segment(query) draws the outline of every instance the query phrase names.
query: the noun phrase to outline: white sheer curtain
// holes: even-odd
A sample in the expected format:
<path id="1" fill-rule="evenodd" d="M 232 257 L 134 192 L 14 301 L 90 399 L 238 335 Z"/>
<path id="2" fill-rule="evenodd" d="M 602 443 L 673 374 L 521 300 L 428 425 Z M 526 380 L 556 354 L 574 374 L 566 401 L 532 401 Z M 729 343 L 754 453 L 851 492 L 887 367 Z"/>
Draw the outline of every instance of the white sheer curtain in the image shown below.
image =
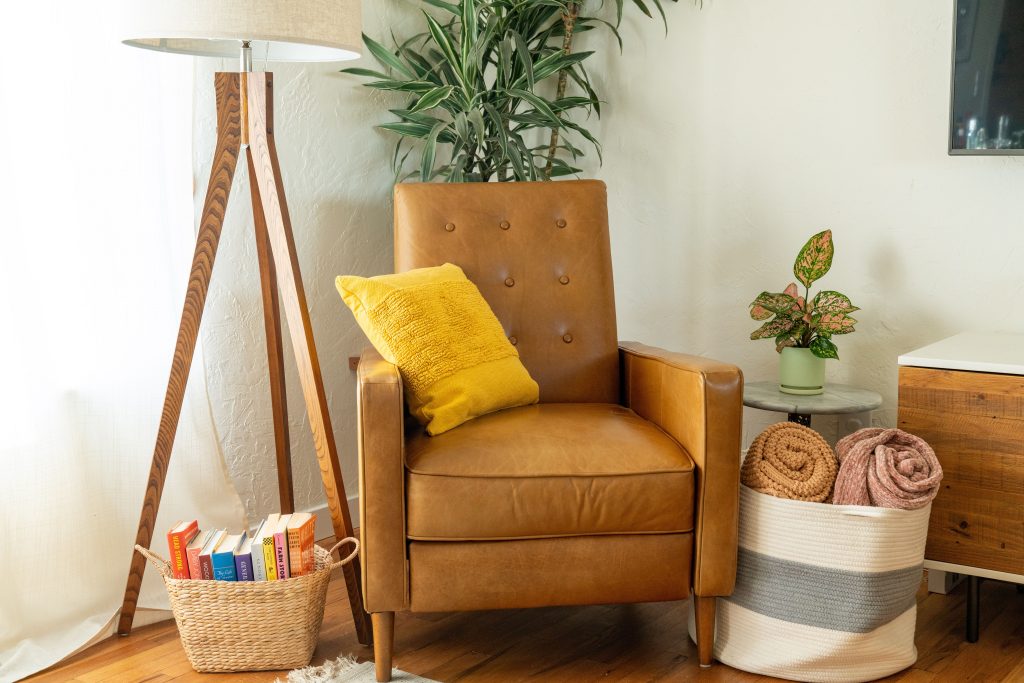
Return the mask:
<path id="1" fill-rule="evenodd" d="M 13 681 L 53 664 L 90 641 L 110 633 L 120 603 L 156 432 L 193 247 L 194 227 L 191 155 L 192 60 L 122 47 L 111 32 L 110 5 L 69 1 L 7 3 L 0 27 L 0 459 L 0 681 Z M 196 358 L 158 521 L 154 547 L 166 555 L 163 533 L 176 519 L 198 517 L 203 525 L 242 527 L 245 513 L 226 473 L 209 407 L 201 358 Z M 150 567 L 140 603 L 144 608 L 166 608 L 162 585 Z M 136 624 L 167 617 L 168 613 L 141 611 Z"/>

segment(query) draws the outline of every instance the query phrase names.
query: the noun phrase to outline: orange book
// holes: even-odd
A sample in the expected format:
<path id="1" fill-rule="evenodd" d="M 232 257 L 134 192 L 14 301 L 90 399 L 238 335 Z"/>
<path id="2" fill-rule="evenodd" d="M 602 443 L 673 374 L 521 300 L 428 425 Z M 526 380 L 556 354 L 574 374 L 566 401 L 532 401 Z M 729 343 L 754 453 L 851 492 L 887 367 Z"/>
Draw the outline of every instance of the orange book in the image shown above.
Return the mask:
<path id="1" fill-rule="evenodd" d="M 173 579 L 186 579 L 190 578 L 189 566 L 186 549 L 189 543 L 199 531 L 197 519 L 190 522 L 178 521 L 167 533 L 167 537 L 170 556 L 170 563 Z"/>
<path id="2" fill-rule="evenodd" d="M 190 579 L 197 580 L 203 579 L 199 558 L 201 552 L 206 543 L 214 532 L 213 530 L 206 530 L 204 531 L 199 531 L 188 544 L 186 548 L 186 553 Z"/>
<path id="3" fill-rule="evenodd" d="M 316 520 L 310 513 L 296 513 L 291 515 L 287 527 L 287 533 L 290 568 L 290 576 L 298 576 L 308 574 L 313 572 L 315 565 L 313 546 Z"/>

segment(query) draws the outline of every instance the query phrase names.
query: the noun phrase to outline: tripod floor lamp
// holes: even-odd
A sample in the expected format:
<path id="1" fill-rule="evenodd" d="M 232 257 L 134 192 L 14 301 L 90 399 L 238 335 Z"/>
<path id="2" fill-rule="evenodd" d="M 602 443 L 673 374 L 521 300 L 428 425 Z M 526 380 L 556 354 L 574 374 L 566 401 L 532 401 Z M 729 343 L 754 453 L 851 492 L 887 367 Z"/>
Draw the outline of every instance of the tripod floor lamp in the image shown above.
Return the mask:
<path id="1" fill-rule="evenodd" d="M 288 211 L 274 139 L 272 73 L 252 71 L 252 58 L 270 61 L 340 61 L 359 57 L 360 33 L 360 0 L 135 0 L 123 3 L 125 44 L 153 50 L 210 57 L 241 57 L 239 72 L 216 73 L 217 139 L 191 270 L 135 543 L 149 548 L 164 484 L 236 165 L 243 150 L 248 164 L 266 335 L 281 511 L 293 512 L 293 502 L 280 309 L 284 309 L 334 531 L 337 539 L 352 535 L 353 530 Z M 372 635 L 362 601 L 359 562 L 346 564 L 344 575 L 358 641 L 369 645 Z M 117 632 L 124 635 L 130 632 L 145 566 L 145 559 L 137 552 L 132 559 Z"/>

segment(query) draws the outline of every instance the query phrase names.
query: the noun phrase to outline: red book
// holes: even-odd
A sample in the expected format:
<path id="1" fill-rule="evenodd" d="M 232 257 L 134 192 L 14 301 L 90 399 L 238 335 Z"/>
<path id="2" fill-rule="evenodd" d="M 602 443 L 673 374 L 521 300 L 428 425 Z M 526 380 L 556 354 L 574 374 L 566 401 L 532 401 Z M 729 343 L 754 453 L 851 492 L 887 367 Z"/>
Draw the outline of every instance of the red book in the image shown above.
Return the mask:
<path id="1" fill-rule="evenodd" d="M 178 521 L 167 534 L 170 557 L 170 563 L 173 579 L 190 579 L 186 549 L 187 545 L 198 532 L 198 523 L 196 519 L 189 522 Z"/>
<path id="2" fill-rule="evenodd" d="M 212 554 L 222 540 L 226 535 L 226 529 L 212 530 L 205 544 L 200 551 L 199 556 L 200 574 L 199 578 L 203 580 L 213 580 L 214 576 L 212 560 Z"/>
<path id="3" fill-rule="evenodd" d="M 186 547 L 186 553 L 190 579 L 200 579 L 202 575 L 199 559 L 200 552 L 209 538 L 212 530 L 205 530 L 196 534 Z"/>
<path id="4" fill-rule="evenodd" d="M 287 528 L 287 535 L 291 576 L 300 576 L 313 572 L 315 563 L 313 545 L 316 519 L 309 513 L 296 513 L 291 515 Z"/>

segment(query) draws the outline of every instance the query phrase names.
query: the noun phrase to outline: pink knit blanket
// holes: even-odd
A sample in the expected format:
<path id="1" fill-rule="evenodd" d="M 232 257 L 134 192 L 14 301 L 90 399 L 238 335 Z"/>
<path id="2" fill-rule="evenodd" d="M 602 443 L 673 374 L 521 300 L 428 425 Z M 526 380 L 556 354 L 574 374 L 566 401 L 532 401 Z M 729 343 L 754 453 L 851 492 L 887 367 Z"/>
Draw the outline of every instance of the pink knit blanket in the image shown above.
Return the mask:
<path id="1" fill-rule="evenodd" d="M 928 505 L 936 495 L 942 478 L 942 469 L 932 448 L 922 439 L 899 429 L 864 428 L 840 440 L 836 447 L 840 465 L 834 491 L 833 503 L 904 509 L 916 509 Z"/>

